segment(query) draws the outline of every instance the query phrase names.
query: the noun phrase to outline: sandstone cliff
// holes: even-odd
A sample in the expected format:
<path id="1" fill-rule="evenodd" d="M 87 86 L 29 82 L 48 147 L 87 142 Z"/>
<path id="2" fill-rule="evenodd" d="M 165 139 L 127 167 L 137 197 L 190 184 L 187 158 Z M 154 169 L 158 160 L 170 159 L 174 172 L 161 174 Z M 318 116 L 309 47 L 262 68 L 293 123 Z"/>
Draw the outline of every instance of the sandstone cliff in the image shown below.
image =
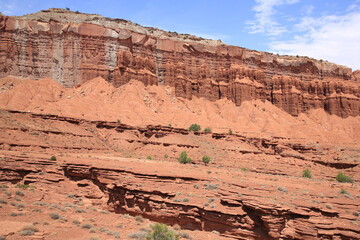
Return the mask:
<path id="1" fill-rule="evenodd" d="M 73 12 L 61 9 L 51 9 L 37 13 L 18 17 L 0 16 L 0 77 L 10 75 L 34 78 L 52 78 L 67 87 L 76 86 L 99 75 L 117 87 L 126 83 L 133 79 L 138 80 L 147 85 L 162 84 L 175 88 L 176 96 L 190 99 L 194 96 L 215 100 L 223 98 L 227 98 L 239 105 L 244 101 L 258 99 L 267 100 L 294 116 L 313 108 L 322 108 L 328 112 L 343 117 L 360 115 L 360 93 L 359 74 L 346 67 L 305 57 L 279 56 L 268 53 L 255 51 L 224 44 L 220 41 L 206 40 L 191 35 L 166 32 L 155 28 L 146 28 L 122 19 L 111 19 L 100 16 Z"/>

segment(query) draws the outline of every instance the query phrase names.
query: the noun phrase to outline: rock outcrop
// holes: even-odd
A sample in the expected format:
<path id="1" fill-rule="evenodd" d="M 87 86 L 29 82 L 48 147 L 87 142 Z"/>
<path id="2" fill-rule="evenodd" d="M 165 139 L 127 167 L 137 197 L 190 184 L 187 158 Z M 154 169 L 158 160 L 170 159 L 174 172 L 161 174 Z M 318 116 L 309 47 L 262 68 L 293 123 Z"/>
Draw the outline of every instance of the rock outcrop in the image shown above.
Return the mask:
<path id="1" fill-rule="evenodd" d="M 75 86 L 98 76 L 102 77 L 115 86 L 120 86 L 132 79 L 141 81 L 145 84 L 164 84 L 175 88 L 176 96 L 190 99 L 194 96 L 215 100 L 223 98 L 232 99 L 238 106 L 244 101 L 256 99 L 267 100 L 294 116 L 313 108 L 323 108 L 329 113 L 344 117 L 360 115 L 360 97 L 359 74 L 346 67 L 305 57 L 280 56 L 264 52 L 259 52 L 238 47 L 226 45 L 219 41 L 207 40 L 184 34 L 172 33 L 153 28 L 146 28 L 125 20 L 104 18 L 98 15 L 83 14 L 60 9 L 51 9 L 33 14 L 17 17 L 0 16 L 0 76 L 12 75 L 33 78 L 52 78 L 67 87 Z"/>

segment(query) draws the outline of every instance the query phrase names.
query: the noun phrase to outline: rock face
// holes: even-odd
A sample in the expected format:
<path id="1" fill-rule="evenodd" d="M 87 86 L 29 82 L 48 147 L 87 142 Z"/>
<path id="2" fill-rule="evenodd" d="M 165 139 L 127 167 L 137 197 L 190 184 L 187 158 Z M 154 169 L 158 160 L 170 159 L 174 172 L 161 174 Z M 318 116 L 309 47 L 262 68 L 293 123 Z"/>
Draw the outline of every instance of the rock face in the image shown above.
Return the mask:
<path id="1" fill-rule="evenodd" d="M 323 108 L 329 113 L 344 117 L 360 115 L 360 97 L 359 74 L 346 67 L 305 57 L 279 56 L 223 44 L 219 41 L 206 40 L 185 34 L 170 33 L 154 28 L 145 28 L 125 20 L 105 18 L 101 16 L 77 13 L 61 9 L 51 9 L 37 13 L 18 17 L 0 16 L 0 77 L 10 75 L 34 78 L 52 78 L 67 87 L 75 86 L 98 76 L 102 77 L 115 86 L 120 86 L 133 79 L 141 81 L 145 84 L 164 84 L 175 88 L 176 96 L 190 99 L 194 96 L 215 100 L 227 97 L 239 105 L 244 101 L 256 99 L 267 100 L 294 116 L 313 108 Z"/>

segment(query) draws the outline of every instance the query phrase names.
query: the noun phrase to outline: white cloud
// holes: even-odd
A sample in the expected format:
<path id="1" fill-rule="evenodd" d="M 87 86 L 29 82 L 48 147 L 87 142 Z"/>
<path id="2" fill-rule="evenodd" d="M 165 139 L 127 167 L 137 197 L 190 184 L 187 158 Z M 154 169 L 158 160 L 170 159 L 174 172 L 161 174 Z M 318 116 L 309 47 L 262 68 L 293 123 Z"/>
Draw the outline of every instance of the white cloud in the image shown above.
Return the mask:
<path id="1" fill-rule="evenodd" d="M 286 41 L 274 41 L 270 43 L 270 50 L 281 54 L 298 55 L 308 56 L 314 58 L 328 60 L 335 63 L 351 67 L 354 69 L 360 69 L 360 7 L 353 4 L 346 14 L 341 16 L 333 15 L 324 16 L 316 18 L 305 16 L 299 24 L 294 25 L 294 30 L 298 32 L 298 34 L 294 36 L 292 40 Z"/>
<path id="2" fill-rule="evenodd" d="M 300 0 L 254 0 L 258 4 L 253 7 L 253 11 L 255 11 L 255 20 L 246 22 L 249 27 L 250 33 L 254 34 L 255 33 L 263 33 L 272 36 L 277 36 L 287 31 L 287 29 L 285 26 L 281 26 L 275 19 L 274 16 L 276 13 L 275 7 L 286 4 L 295 4 Z"/>

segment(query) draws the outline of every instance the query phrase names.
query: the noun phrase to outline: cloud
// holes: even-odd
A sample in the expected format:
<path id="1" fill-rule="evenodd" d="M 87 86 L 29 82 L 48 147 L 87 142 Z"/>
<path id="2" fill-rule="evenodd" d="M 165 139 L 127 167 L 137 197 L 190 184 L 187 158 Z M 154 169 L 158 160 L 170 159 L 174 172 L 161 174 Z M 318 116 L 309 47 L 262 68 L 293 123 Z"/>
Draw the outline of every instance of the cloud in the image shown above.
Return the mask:
<path id="1" fill-rule="evenodd" d="M 270 51 L 282 54 L 310 56 L 314 58 L 328 60 L 335 63 L 351 67 L 354 69 L 360 69 L 360 31 L 357 30 L 360 29 L 360 6 L 355 3 L 349 7 L 347 12 L 343 15 L 331 15 L 315 18 L 307 16 L 302 18 L 301 23 L 295 24 L 293 28 L 297 33 L 291 40 L 277 41 L 272 41 L 270 44 Z"/>
<path id="2" fill-rule="evenodd" d="M 249 33 L 253 34 L 258 33 L 263 33 L 267 35 L 274 36 L 278 36 L 287 31 L 286 27 L 281 25 L 275 20 L 274 16 L 276 13 L 275 7 L 281 5 L 288 4 L 288 5 L 297 3 L 300 0 L 254 0 L 257 4 L 253 7 L 253 11 L 255 11 L 255 20 L 249 21 L 247 22 Z"/>

